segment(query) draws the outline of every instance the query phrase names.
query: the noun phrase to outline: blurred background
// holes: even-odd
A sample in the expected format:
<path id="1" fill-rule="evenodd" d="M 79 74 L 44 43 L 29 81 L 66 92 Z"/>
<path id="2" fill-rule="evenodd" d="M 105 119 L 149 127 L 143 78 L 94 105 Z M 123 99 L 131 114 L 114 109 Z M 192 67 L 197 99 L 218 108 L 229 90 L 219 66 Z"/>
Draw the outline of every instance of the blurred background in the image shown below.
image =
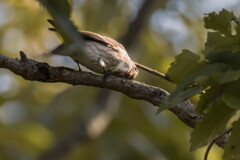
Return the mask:
<path id="1" fill-rule="evenodd" d="M 206 147 L 193 152 L 189 152 L 189 138 L 192 130 L 176 118 L 170 111 L 165 111 L 155 117 L 156 107 L 144 101 L 131 99 L 120 93 L 98 88 L 82 86 L 72 86 L 60 83 L 50 84 L 38 82 L 27 81 L 4 69 L 0 69 L 0 160 L 52 160 L 56 159 L 73 160 L 156 160 L 202 160 Z M 221 1 L 217 0 L 73 0 L 73 8 L 72 19 L 79 29 L 91 31 L 114 38 L 124 44 L 133 60 L 165 73 L 176 55 L 180 53 L 182 49 L 189 49 L 199 54 L 203 48 L 206 37 L 206 32 L 204 28 L 202 19 L 205 13 L 219 11 L 223 8 L 234 11 L 236 15 L 240 15 L 240 2 L 236 0 Z M 0 53 L 12 57 L 19 57 L 19 51 L 24 51 L 28 57 L 40 61 L 47 62 L 54 66 L 65 66 L 77 69 L 77 65 L 69 58 L 58 56 L 44 58 L 40 56 L 62 43 L 58 36 L 48 30 L 49 25 L 46 20 L 50 17 L 45 9 L 33 0 L 0 0 Z M 159 87 L 171 92 L 175 86 L 159 78 L 141 71 L 136 80 Z M 210 153 L 209 159 L 220 160 L 222 155 L 222 149 L 214 146 Z"/>

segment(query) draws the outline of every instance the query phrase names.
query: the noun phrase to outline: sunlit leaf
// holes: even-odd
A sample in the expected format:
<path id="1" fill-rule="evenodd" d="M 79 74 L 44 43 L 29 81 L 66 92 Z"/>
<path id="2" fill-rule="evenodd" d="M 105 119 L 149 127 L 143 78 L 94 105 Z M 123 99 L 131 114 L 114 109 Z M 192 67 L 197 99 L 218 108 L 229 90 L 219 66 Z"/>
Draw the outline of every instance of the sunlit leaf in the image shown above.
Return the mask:
<path id="1" fill-rule="evenodd" d="M 225 148 L 224 156 L 223 156 L 225 160 L 239 160 L 240 158 L 240 118 L 239 120 L 234 122 L 233 125 L 232 131 L 228 142 Z"/>
<path id="2" fill-rule="evenodd" d="M 239 110 L 240 108 L 240 80 L 238 80 L 236 81 L 228 84 L 224 87 L 222 99 L 228 106 Z"/>
<path id="3" fill-rule="evenodd" d="M 193 132 L 192 132 L 190 141 L 191 145 L 191 150 L 194 150 L 205 145 L 209 143 L 215 138 L 223 133 L 225 130 L 226 125 L 230 118 L 234 115 L 235 112 L 236 111 L 231 108 L 230 108 L 220 100 L 216 100 L 211 106 L 209 110 L 210 111 L 206 113 L 202 121 L 198 123 L 197 124 Z"/>
<path id="4" fill-rule="evenodd" d="M 212 29 L 226 35 L 231 35 L 231 32 L 230 23 L 232 20 L 233 19 L 237 17 L 232 13 L 234 12 L 230 12 L 224 9 L 223 10 L 218 13 L 220 14 L 218 14 L 215 12 L 210 13 L 205 17 L 204 18 L 205 28 L 210 29 Z"/>
<path id="5" fill-rule="evenodd" d="M 236 17 L 233 13 L 224 9 L 217 14 L 215 11 L 209 14 L 204 18 L 205 26 L 207 29 L 211 29 L 215 31 L 213 32 L 208 32 L 207 41 L 205 45 L 205 50 L 204 48 L 203 53 L 207 56 L 212 53 L 223 52 L 238 52 L 240 51 L 239 40 L 239 36 L 240 26 L 238 21 Z M 235 32 L 235 34 L 232 33 Z"/>

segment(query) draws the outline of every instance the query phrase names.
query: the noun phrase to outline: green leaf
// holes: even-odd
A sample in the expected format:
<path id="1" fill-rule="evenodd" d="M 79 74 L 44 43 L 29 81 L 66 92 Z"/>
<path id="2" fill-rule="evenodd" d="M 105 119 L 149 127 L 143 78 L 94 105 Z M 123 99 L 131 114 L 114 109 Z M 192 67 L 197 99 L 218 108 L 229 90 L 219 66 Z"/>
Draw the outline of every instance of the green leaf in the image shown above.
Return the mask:
<path id="1" fill-rule="evenodd" d="M 227 83 L 230 82 L 235 81 L 240 78 L 240 68 L 239 70 L 233 71 L 234 70 L 229 70 L 225 72 L 218 73 L 212 76 L 213 79 L 217 82 L 221 84 Z"/>
<path id="2" fill-rule="evenodd" d="M 200 99 L 196 108 L 196 112 L 201 113 L 212 103 L 218 98 L 220 97 L 222 93 L 222 89 L 220 85 L 216 84 L 212 84 L 214 85 L 211 85 L 211 88 L 207 89 L 205 94 L 204 92 L 204 94 L 200 96 Z"/>
<path id="3" fill-rule="evenodd" d="M 196 126 L 193 132 L 192 132 L 190 141 L 191 145 L 191 150 L 194 150 L 205 145 L 209 143 L 215 138 L 220 135 L 224 133 L 226 125 L 230 118 L 235 114 L 235 110 L 234 110 L 231 108 L 230 108 L 224 103 L 220 100 L 216 100 L 210 107 L 210 109 L 205 115 L 203 119 L 203 120 L 196 124 Z"/>
<path id="4" fill-rule="evenodd" d="M 229 140 L 225 148 L 224 154 L 223 157 L 225 160 L 239 160 L 240 158 L 240 118 L 239 120 L 234 122 L 233 125 L 232 131 L 230 136 L 229 139 Z"/>
<path id="5" fill-rule="evenodd" d="M 208 32 L 207 38 L 207 42 L 205 44 L 205 49 L 201 52 L 203 52 L 207 59 L 210 59 L 207 57 L 211 54 L 221 52 L 239 52 L 240 50 L 239 41 L 239 36 L 235 36 L 227 37 L 222 35 L 221 33 L 217 32 Z"/>
<path id="6" fill-rule="evenodd" d="M 180 92 L 175 96 L 171 96 L 167 97 L 163 103 L 159 105 L 159 107 L 156 114 L 158 114 L 163 111 L 163 110 L 168 109 L 175 106 L 181 102 L 182 102 L 190 97 L 191 97 L 201 92 L 202 89 L 201 86 L 195 86 L 193 87 L 188 89 L 184 91 Z"/>
<path id="7" fill-rule="evenodd" d="M 159 106 L 159 108 L 157 112 L 158 113 L 165 109 L 168 109 L 173 107 L 185 100 L 195 95 L 200 93 L 204 88 L 211 84 L 211 75 L 217 73 L 217 72 L 221 72 L 227 69 L 230 66 L 223 64 L 209 64 L 202 67 L 202 68 L 195 72 L 189 75 L 178 84 L 176 89 L 168 98 L 167 96 L 163 103 Z"/>
<path id="8" fill-rule="evenodd" d="M 238 110 L 240 109 L 240 80 L 238 80 L 233 82 L 232 82 L 224 86 L 223 92 L 222 99 L 228 106 Z"/>
<path id="9" fill-rule="evenodd" d="M 235 71 L 235 69 L 239 69 L 240 67 L 240 53 L 235 53 L 228 51 L 224 51 L 222 52 L 217 52 L 206 57 L 211 63 L 222 63 L 230 65 Z"/>
<path id="10" fill-rule="evenodd" d="M 199 67 L 200 67 L 199 64 L 200 57 L 197 55 L 188 50 L 183 50 L 182 53 L 177 56 L 176 57 L 174 62 L 172 63 L 170 68 L 168 69 L 167 76 L 169 76 L 172 81 L 177 82 L 181 81 L 187 75 L 195 70 Z"/>
<path id="11" fill-rule="evenodd" d="M 208 64 L 204 66 L 198 70 L 191 74 L 190 74 L 186 77 L 177 85 L 177 89 L 176 90 L 172 95 L 178 94 L 178 92 L 180 92 L 188 87 L 197 83 L 201 85 L 203 86 L 201 87 L 206 87 L 211 83 L 211 79 L 212 75 L 218 73 L 218 72 L 222 72 L 228 69 L 229 67 L 229 66 L 225 64 L 216 63 L 214 64 Z M 199 80 L 202 79 L 204 80 Z"/>
<path id="12" fill-rule="evenodd" d="M 215 31 L 213 32 L 208 32 L 207 41 L 205 44 L 205 48 L 202 52 L 207 56 L 210 54 L 218 52 L 239 52 L 240 50 L 239 42 L 240 42 L 239 34 L 240 30 L 240 26 L 238 21 L 236 17 L 233 13 L 223 9 L 223 10 L 218 13 L 220 14 L 218 14 L 214 12 L 209 14 L 204 18 L 205 26 L 207 29 L 211 29 Z M 234 30 L 238 34 L 233 35 Z"/>
<path id="13" fill-rule="evenodd" d="M 233 19 L 237 17 L 232 13 L 234 12 L 230 12 L 224 9 L 223 10 L 218 13 L 220 14 L 218 14 L 215 12 L 209 13 L 208 16 L 204 17 L 205 28 L 210 29 L 212 29 L 226 35 L 230 35 L 231 37 L 231 28 L 230 24 L 232 20 Z"/>

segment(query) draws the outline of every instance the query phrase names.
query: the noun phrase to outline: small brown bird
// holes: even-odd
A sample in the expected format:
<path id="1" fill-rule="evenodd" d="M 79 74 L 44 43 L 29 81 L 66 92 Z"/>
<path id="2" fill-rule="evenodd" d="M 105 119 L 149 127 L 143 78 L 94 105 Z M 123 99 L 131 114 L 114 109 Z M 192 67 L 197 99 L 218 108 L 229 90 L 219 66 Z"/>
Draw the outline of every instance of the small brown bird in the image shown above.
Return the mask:
<path id="1" fill-rule="evenodd" d="M 74 45 L 70 45 L 66 46 L 62 44 L 52 51 L 53 54 L 68 56 L 70 57 L 78 63 L 95 72 L 106 75 L 111 75 L 128 78 L 129 79 L 133 79 L 138 75 L 139 71 L 134 62 L 130 58 L 125 48 L 121 44 L 114 40 L 108 37 L 99 35 L 99 34 L 87 31 L 78 32 L 82 35 L 83 40 L 82 52 L 80 53 L 75 51 Z"/>

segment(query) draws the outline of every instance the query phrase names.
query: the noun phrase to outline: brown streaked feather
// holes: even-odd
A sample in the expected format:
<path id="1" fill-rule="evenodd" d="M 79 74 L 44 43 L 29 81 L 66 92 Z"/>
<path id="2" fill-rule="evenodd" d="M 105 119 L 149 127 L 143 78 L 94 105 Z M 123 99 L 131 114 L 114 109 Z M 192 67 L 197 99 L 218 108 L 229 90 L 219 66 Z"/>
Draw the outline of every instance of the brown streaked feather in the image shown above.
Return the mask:
<path id="1" fill-rule="evenodd" d="M 104 40 L 104 38 L 100 35 L 99 34 L 88 31 L 80 31 L 81 35 L 82 35 L 84 40 L 94 41 L 102 44 L 107 46 L 108 45 L 110 44 Z"/>
<path id="2" fill-rule="evenodd" d="M 82 35 L 84 40 L 87 40 L 96 42 L 109 47 L 117 51 L 118 50 L 117 47 L 119 47 L 125 50 L 125 49 L 121 44 L 114 40 L 110 38 L 99 35 L 99 34 L 88 31 L 80 31 L 81 35 Z M 47 28 L 51 31 L 56 31 L 56 29 L 54 28 Z M 61 48 L 63 47 L 61 44 Z"/>
<path id="3" fill-rule="evenodd" d="M 87 40 L 96 42 L 102 44 L 111 48 L 115 50 L 119 50 L 116 48 L 119 47 L 125 50 L 125 49 L 121 44 L 114 40 L 110 38 L 102 36 L 98 34 L 88 31 L 82 31 L 80 32 L 83 37 L 84 40 Z M 56 29 L 54 28 L 47 28 L 51 31 L 55 31 L 56 33 Z"/>
<path id="4" fill-rule="evenodd" d="M 103 36 L 100 35 L 96 33 L 88 31 L 80 31 L 81 34 L 85 40 L 89 40 L 97 42 L 110 47 L 111 48 L 115 49 L 116 51 L 118 47 L 120 47 L 125 50 L 125 49 L 121 44 L 114 40 L 110 38 Z"/>

